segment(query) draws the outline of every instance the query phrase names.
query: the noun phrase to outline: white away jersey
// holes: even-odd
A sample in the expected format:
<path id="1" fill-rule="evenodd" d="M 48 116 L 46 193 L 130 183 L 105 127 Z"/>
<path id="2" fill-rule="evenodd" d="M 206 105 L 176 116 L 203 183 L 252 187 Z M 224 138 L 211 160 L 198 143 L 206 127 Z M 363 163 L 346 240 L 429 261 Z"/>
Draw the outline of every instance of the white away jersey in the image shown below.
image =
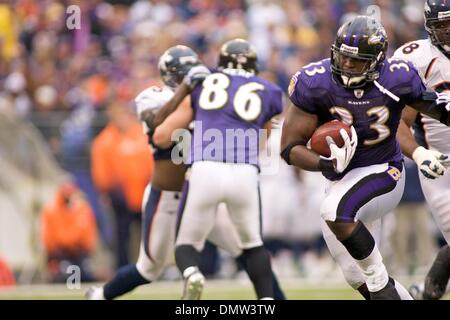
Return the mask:
<path id="1" fill-rule="evenodd" d="M 409 42 L 395 51 L 394 57 L 400 58 L 408 60 L 412 62 L 418 70 L 420 75 L 427 87 L 439 92 L 446 91 L 450 91 L 450 59 L 435 46 L 431 43 L 430 39 Z M 450 153 L 450 128 L 436 120 L 424 115 L 420 115 L 417 120 L 418 126 L 415 127 L 415 135 L 418 142 L 424 145 L 448 154 Z"/>
<path id="2" fill-rule="evenodd" d="M 174 91 L 170 88 L 166 86 L 161 88 L 157 86 L 152 86 L 139 93 L 135 99 L 136 109 L 139 119 L 143 112 L 148 110 L 156 114 L 172 97 L 174 95 Z M 148 133 L 149 130 L 146 124 L 143 122 L 144 133 Z"/>

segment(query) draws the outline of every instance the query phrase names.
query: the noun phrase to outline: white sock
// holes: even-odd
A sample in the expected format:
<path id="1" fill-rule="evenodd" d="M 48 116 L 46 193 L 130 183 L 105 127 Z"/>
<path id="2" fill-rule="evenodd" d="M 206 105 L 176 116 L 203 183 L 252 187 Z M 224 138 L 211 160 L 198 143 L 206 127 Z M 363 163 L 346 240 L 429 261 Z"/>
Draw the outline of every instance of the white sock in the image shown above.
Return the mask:
<path id="1" fill-rule="evenodd" d="M 383 264 L 382 257 L 375 243 L 372 253 L 366 258 L 362 260 L 355 260 L 359 266 L 362 270 L 365 281 L 370 292 L 376 292 L 381 290 L 388 284 L 389 278 L 385 265 Z"/>
<path id="2" fill-rule="evenodd" d="M 395 287 L 402 301 L 403 300 L 414 300 L 412 296 L 409 293 L 407 289 L 403 287 L 400 283 L 395 280 L 394 279 L 395 283 Z"/>
<path id="3" fill-rule="evenodd" d="M 183 278 L 186 279 L 188 278 L 193 274 L 199 271 L 198 267 L 194 266 L 191 266 L 187 268 L 183 271 Z"/>

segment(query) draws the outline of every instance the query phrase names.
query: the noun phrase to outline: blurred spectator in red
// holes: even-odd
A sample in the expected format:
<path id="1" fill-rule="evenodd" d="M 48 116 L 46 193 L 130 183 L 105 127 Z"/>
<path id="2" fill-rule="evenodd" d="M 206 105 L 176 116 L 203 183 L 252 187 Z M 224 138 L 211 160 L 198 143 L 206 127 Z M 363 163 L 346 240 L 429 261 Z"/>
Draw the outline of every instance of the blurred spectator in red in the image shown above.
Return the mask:
<path id="1" fill-rule="evenodd" d="M 8 265 L 5 261 L 0 258 L 0 288 L 3 287 L 7 287 L 14 286 L 16 282 L 15 283 L 15 278 L 13 273 Z"/>
<path id="2" fill-rule="evenodd" d="M 108 124 L 92 142 L 92 173 L 94 182 L 99 191 L 106 195 L 114 212 L 116 220 L 117 262 L 117 268 L 129 263 L 130 224 L 134 221 L 139 224 L 141 220 L 141 206 L 143 194 L 146 186 L 150 180 L 153 171 L 154 163 L 148 144 L 147 137 L 143 132 L 141 125 L 133 114 L 124 104 L 119 101 L 111 104 L 107 109 L 107 113 L 110 120 Z"/>
<path id="3" fill-rule="evenodd" d="M 47 255 L 48 270 L 51 282 L 65 282 L 68 276 L 67 267 L 71 265 L 75 265 L 79 267 L 81 272 L 81 281 L 95 281 L 89 266 L 89 257 L 93 252 L 96 244 L 97 232 L 95 218 L 91 208 L 82 195 L 79 189 L 71 182 L 65 182 L 58 189 L 54 198 L 43 208 L 41 218 L 41 236 Z"/>

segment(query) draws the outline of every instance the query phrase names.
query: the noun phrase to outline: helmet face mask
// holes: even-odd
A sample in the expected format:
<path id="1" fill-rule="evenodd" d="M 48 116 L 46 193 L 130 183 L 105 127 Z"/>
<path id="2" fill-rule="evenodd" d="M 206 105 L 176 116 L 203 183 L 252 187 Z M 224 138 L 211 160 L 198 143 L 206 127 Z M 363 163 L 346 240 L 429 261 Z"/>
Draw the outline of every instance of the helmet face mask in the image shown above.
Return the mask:
<path id="1" fill-rule="evenodd" d="M 158 66 L 160 71 L 160 74 L 164 84 L 172 88 L 176 88 L 182 81 L 183 79 L 192 67 L 201 64 L 197 54 L 193 50 L 188 47 L 180 45 L 177 45 L 166 50 L 160 58 Z"/>
<path id="2" fill-rule="evenodd" d="M 450 53 L 450 0 L 442 0 L 438 1 L 434 0 L 427 0 L 425 4 L 424 14 L 425 18 L 425 28 L 428 33 L 433 44 L 442 48 L 448 53 Z"/>
<path id="3" fill-rule="evenodd" d="M 376 80 L 379 76 L 378 68 L 384 60 L 388 45 L 386 32 L 381 24 L 374 19 L 366 16 L 359 16 L 343 25 L 339 30 L 334 44 L 331 51 L 331 67 L 333 75 L 337 82 L 347 88 L 351 89 L 364 87 L 368 83 Z"/>
<path id="4" fill-rule="evenodd" d="M 254 48 L 250 43 L 245 40 L 241 39 L 234 39 L 227 42 L 222 46 L 220 51 L 218 67 L 222 69 L 241 69 L 251 73 L 258 74 L 257 61 L 257 57 L 256 52 Z"/>
<path id="5" fill-rule="evenodd" d="M 350 81 L 351 78 L 355 78 L 355 80 L 361 80 L 355 82 L 360 82 L 364 80 L 369 70 L 373 69 L 376 62 L 376 60 L 370 57 L 366 57 L 356 56 L 349 54 L 343 52 L 334 46 L 333 45 L 332 52 L 334 62 L 337 67 L 336 70 L 336 74 L 338 74 L 342 77 L 345 77 L 349 79 L 349 81 L 344 81 L 348 83 L 356 81 Z"/>
<path id="6" fill-rule="evenodd" d="M 443 47 L 445 51 L 450 52 L 450 19 L 444 22 L 442 21 L 435 22 L 430 25 L 429 29 L 432 34 L 432 39 L 434 39 L 433 44 Z"/>

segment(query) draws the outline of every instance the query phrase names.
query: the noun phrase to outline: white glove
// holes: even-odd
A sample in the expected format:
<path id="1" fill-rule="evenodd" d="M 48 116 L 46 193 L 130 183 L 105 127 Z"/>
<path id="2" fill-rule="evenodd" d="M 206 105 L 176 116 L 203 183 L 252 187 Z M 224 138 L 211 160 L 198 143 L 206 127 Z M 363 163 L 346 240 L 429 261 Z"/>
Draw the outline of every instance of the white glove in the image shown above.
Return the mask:
<path id="1" fill-rule="evenodd" d="M 331 153 L 330 157 L 327 158 L 323 157 L 324 159 L 329 160 L 333 162 L 335 173 L 342 173 L 346 169 L 354 155 L 358 143 L 358 139 L 356 131 L 352 125 L 351 128 L 351 139 L 344 128 L 340 130 L 340 134 L 344 141 L 344 145 L 342 147 L 338 147 L 332 138 L 327 135 L 326 139 L 330 149 Z"/>
<path id="2" fill-rule="evenodd" d="M 438 105 L 442 104 L 445 105 L 445 109 L 448 111 L 450 111 L 450 92 L 444 92 L 438 93 L 436 92 L 438 98 L 436 100 L 436 104 Z"/>
<path id="3" fill-rule="evenodd" d="M 174 94 L 172 90 L 167 87 L 162 88 L 162 89 L 156 86 L 151 86 L 140 93 L 135 99 L 136 109 L 139 119 L 143 119 L 144 113 L 149 111 L 154 114 L 171 99 Z"/>
<path id="4" fill-rule="evenodd" d="M 430 150 L 421 146 L 416 148 L 412 155 L 412 157 L 416 163 L 420 170 L 424 176 L 430 179 L 434 179 L 438 178 L 444 174 L 446 168 L 450 166 L 450 161 L 449 156 L 434 150 Z"/>
<path id="5" fill-rule="evenodd" d="M 191 68 L 186 75 L 183 80 L 189 87 L 192 90 L 198 83 L 203 81 L 209 74 L 211 74 L 210 70 L 205 66 L 203 65 L 198 65 Z"/>

